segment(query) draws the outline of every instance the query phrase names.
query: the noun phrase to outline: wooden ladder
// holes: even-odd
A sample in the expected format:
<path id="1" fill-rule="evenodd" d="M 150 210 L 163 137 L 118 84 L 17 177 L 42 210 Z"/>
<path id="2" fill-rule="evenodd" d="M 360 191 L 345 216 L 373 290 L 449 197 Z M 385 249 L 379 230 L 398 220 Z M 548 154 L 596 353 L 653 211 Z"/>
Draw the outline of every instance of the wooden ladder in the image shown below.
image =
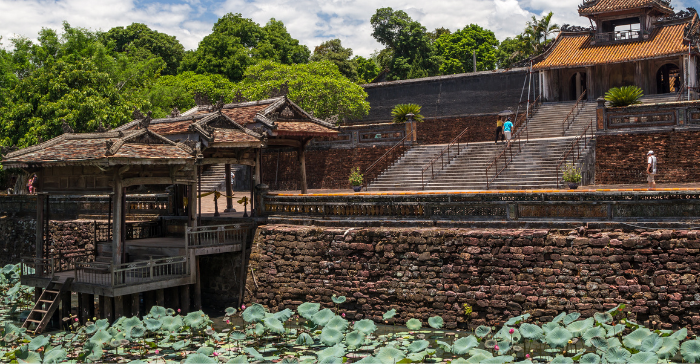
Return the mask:
<path id="1" fill-rule="evenodd" d="M 58 307 L 63 293 L 67 291 L 71 285 L 74 278 L 68 277 L 63 283 L 55 280 L 58 277 L 53 277 L 36 302 L 34 307 L 28 316 L 22 327 L 28 329 L 26 330 L 34 335 L 40 334 L 43 331 Z M 33 329 L 30 328 L 35 325 Z"/>

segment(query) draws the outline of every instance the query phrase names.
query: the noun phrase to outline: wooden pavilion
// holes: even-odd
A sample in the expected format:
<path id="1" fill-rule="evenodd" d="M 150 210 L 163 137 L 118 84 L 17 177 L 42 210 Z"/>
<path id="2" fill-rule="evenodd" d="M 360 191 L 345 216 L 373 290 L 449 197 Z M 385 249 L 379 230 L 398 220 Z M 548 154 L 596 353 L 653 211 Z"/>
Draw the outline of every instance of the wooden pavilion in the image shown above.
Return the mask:
<path id="1" fill-rule="evenodd" d="M 153 120 L 136 110 L 133 121 L 113 130 L 77 134 L 64 122 L 64 134 L 46 142 L 8 154 L 2 162 L 5 167 L 23 169 L 38 176 L 36 256 L 23 260 L 22 284 L 37 287 L 37 304 L 25 325 L 37 331 L 42 330 L 63 299 L 63 312 L 70 308 L 69 292 L 79 293 L 84 317 L 91 318 L 90 302 L 94 302 L 94 294 L 99 296 L 101 317 L 114 318 L 128 313 L 137 314 L 141 294 L 150 299 L 146 306 L 155 304 L 166 305 L 166 301 L 179 301 L 178 308 L 190 309 L 190 294 L 196 309 L 201 308 L 199 256 L 229 252 L 241 252 L 240 300 L 245 277 L 246 236 L 248 228 L 237 224 L 201 227 L 201 215 L 196 202 L 203 192 L 198 188 L 202 167 L 210 164 L 243 165 L 251 166 L 256 184 L 260 181 L 261 149 L 271 147 L 297 147 L 302 168 L 300 172 L 303 187 L 305 183 L 304 149 L 314 136 L 333 136 L 338 134 L 333 125 L 313 117 L 284 96 L 261 101 L 211 105 L 203 103 L 182 114 L 173 112 L 169 118 Z M 50 254 L 48 221 L 51 217 L 50 195 L 72 195 L 77 194 L 110 195 L 109 218 L 111 239 L 106 249 L 97 249 L 94 261 L 83 256 L 75 256 L 59 262 Z M 175 185 L 183 194 L 187 210 L 186 234 L 184 238 L 158 237 L 135 242 L 125 239 L 125 192 L 127 187 L 136 185 Z M 136 245 L 150 249 L 148 258 L 135 254 L 133 249 Z M 229 182 L 227 194 L 231 195 Z"/>

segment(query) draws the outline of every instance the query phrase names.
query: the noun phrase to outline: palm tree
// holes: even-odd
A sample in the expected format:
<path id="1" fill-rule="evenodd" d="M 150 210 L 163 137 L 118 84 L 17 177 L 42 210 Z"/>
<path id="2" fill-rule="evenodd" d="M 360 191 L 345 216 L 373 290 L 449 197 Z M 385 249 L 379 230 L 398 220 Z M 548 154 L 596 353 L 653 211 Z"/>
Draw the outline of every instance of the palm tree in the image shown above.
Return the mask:
<path id="1" fill-rule="evenodd" d="M 542 33 L 544 37 L 544 45 L 548 44 L 547 43 L 547 36 L 555 33 L 559 31 L 560 27 L 556 24 L 550 24 L 553 13 L 550 11 L 549 13 L 541 18 L 538 23 Z"/>
<path id="2" fill-rule="evenodd" d="M 534 55 L 542 52 L 547 43 L 547 37 L 559 30 L 559 26 L 556 24 L 551 24 L 551 20 L 553 13 L 550 12 L 539 20 L 533 15 L 530 21 L 527 22 L 527 26 L 523 34 L 529 41 L 529 47 Z"/>

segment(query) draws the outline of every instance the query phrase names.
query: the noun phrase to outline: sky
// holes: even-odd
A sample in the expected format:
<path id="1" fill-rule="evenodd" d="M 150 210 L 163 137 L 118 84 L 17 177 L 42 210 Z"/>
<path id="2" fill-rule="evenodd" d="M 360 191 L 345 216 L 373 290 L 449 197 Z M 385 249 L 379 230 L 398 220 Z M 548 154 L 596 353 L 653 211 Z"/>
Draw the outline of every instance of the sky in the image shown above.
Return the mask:
<path id="1" fill-rule="evenodd" d="M 0 0 L 0 34 L 4 48 L 9 46 L 9 39 L 20 35 L 34 40 L 42 27 L 60 30 L 64 20 L 72 26 L 106 31 L 115 26 L 126 26 L 135 22 L 147 24 L 152 29 L 175 36 L 188 49 L 195 49 L 204 36 L 208 35 L 217 19 L 227 13 L 238 13 L 263 25 L 271 18 L 283 21 L 291 35 L 312 50 L 325 40 L 340 38 L 344 47 L 351 47 L 356 55 L 367 56 L 383 47 L 371 37 L 372 28 L 369 21 L 377 8 L 390 7 L 396 10 L 403 10 L 429 30 L 444 27 L 453 31 L 474 23 L 493 31 L 499 40 L 521 33 L 527 21 L 534 15 L 539 17 L 550 11 L 554 12 L 553 21 L 558 24 L 589 25 L 588 20 L 577 15 L 577 7 L 582 0 L 356 0 L 105 0 Z M 700 5 L 700 0 L 673 0 L 672 5 L 678 10 Z"/>

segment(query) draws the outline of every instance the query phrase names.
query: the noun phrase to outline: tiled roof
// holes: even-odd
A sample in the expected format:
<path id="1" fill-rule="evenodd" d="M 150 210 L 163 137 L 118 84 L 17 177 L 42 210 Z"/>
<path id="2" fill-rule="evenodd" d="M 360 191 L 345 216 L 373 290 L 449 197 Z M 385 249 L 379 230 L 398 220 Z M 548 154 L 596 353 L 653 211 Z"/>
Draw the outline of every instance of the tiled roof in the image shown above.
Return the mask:
<path id="1" fill-rule="evenodd" d="M 185 134 L 189 132 L 188 127 L 192 124 L 192 120 L 187 120 L 183 121 L 165 122 L 151 124 L 149 127 L 150 130 L 158 134 L 163 135 Z"/>
<path id="2" fill-rule="evenodd" d="M 183 158 L 186 159 L 193 157 L 180 148 L 174 145 L 154 144 L 140 144 L 126 143 L 119 148 L 119 150 L 111 157 L 116 158 L 154 159 L 179 159 Z"/>
<path id="3" fill-rule="evenodd" d="M 226 115 L 233 120 L 239 124 L 243 125 L 256 122 L 254 120 L 257 113 L 263 112 L 270 104 L 268 104 L 244 106 L 240 107 L 226 108 L 222 109 L 222 113 Z"/>
<path id="4" fill-rule="evenodd" d="M 213 134 L 213 139 L 212 143 L 255 143 L 260 144 L 261 140 L 257 138 L 244 132 L 233 129 L 215 128 Z"/>
<path id="5" fill-rule="evenodd" d="M 585 66 L 597 64 L 616 63 L 682 54 L 687 51 L 687 45 L 683 45 L 683 34 L 686 24 L 677 24 L 658 28 L 653 31 L 648 40 L 633 42 L 596 45 L 590 45 L 593 36 L 586 34 L 563 34 L 555 41 L 557 42 L 543 60 L 535 65 L 534 69 L 560 68 L 578 66 Z"/>
<path id="6" fill-rule="evenodd" d="M 274 132 L 279 135 L 294 136 L 334 136 L 338 134 L 338 131 L 309 121 L 289 121 L 279 120 L 276 122 L 277 128 Z"/>
<path id="7" fill-rule="evenodd" d="M 596 1 L 584 1 L 583 5 L 579 6 L 579 15 L 585 15 L 629 9 L 648 7 L 654 7 L 666 13 L 673 13 L 673 8 L 668 4 L 660 0 L 600 0 Z"/>

